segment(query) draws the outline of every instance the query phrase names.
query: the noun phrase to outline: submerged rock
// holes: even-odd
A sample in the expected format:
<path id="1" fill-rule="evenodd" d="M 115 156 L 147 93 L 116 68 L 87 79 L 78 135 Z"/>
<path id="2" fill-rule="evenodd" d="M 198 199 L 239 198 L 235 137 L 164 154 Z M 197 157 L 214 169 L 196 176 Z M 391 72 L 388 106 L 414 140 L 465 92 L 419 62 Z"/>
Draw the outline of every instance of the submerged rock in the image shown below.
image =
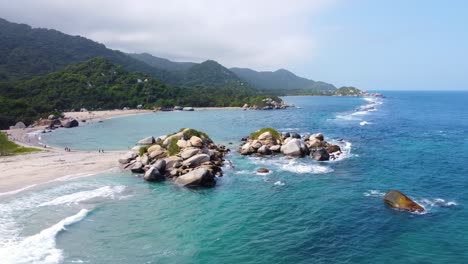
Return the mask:
<path id="1" fill-rule="evenodd" d="M 386 204 L 394 208 L 395 208 L 412 212 L 424 212 L 425 210 L 422 206 L 413 201 L 405 195 L 402 193 L 396 190 L 390 190 L 384 195 L 383 200 Z"/>
<path id="2" fill-rule="evenodd" d="M 257 173 L 267 173 L 270 171 L 266 168 L 259 168 L 258 170 L 257 168 Z"/>

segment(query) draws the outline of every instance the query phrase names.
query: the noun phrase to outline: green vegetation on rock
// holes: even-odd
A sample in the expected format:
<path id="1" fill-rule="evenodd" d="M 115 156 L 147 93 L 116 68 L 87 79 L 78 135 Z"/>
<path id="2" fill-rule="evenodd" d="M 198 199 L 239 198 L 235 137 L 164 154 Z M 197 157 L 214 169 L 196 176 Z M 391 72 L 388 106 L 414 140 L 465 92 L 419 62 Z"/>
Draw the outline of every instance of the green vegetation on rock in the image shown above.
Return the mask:
<path id="1" fill-rule="evenodd" d="M 272 128 L 268 127 L 269 128 L 263 128 L 254 132 L 253 131 L 250 135 L 250 139 L 256 139 L 262 134 L 266 132 L 270 132 L 273 136 L 275 139 L 280 140 L 281 138 L 281 136 L 279 132 Z"/>
<path id="2" fill-rule="evenodd" d="M 170 143 L 167 149 L 168 151 L 169 156 L 172 156 L 178 154 L 180 152 L 180 148 L 177 144 L 178 140 L 179 139 L 173 138 Z"/>
<path id="3" fill-rule="evenodd" d="M 211 140 L 207 134 L 203 132 L 193 129 L 188 129 L 188 130 L 184 132 L 183 136 L 184 140 L 188 140 L 193 136 L 200 137 L 198 138 L 204 139 L 210 141 L 212 141 Z M 182 131 L 186 128 L 184 128 L 180 130 Z"/>
<path id="4" fill-rule="evenodd" d="M 27 147 L 20 146 L 13 142 L 9 140 L 8 140 L 7 136 L 3 133 L 0 133 L 0 156 L 8 156 L 13 155 L 24 154 L 32 152 L 40 151 L 39 149 Z"/>
<path id="5" fill-rule="evenodd" d="M 140 147 L 139 151 L 139 155 L 140 157 L 144 155 L 148 150 L 148 148 L 146 147 Z"/>

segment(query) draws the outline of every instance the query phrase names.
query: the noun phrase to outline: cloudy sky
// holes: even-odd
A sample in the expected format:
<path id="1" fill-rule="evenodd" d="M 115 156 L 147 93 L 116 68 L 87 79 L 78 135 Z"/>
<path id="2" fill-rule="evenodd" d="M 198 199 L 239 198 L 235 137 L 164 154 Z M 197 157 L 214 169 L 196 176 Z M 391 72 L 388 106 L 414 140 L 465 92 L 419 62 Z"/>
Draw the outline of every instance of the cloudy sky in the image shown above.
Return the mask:
<path id="1" fill-rule="evenodd" d="M 260 70 L 273 70 L 285 68 L 305 77 L 329 82 L 338 86 L 353 85 L 364 89 L 375 90 L 403 89 L 408 90 L 429 90 L 438 89 L 449 90 L 468 89 L 468 36 L 467 23 L 468 5 L 463 1 L 408 1 L 404 0 L 384 1 L 362 0 L 299 0 L 295 1 L 259 0 L 218 1 L 214 0 L 185 1 L 179 0 L 164 1 L 158 0 L 79 0 L 0 0 L 0 17 L 15 22 L 29 24 L 34 27 L 53 28 L 72 35 L 81 35 L 102 43 L 111 48 L 131 52 L 144 52 L 178 61 L 201 61 L 213 59 L 228 67 L 248 67 Z"/>

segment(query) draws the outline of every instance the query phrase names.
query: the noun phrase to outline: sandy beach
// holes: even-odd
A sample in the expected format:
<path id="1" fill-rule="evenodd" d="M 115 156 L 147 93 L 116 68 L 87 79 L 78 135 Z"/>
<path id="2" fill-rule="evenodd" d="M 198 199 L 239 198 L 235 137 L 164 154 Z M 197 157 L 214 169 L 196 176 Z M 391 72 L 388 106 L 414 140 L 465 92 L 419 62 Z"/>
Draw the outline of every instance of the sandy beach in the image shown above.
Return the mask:
<path id="1" fill-rule="evenodd" d="M 76 175 L 86 175 L 98 173 L 113 168 L 118 168 L 118 157 L 127 151 L 126 150 L 101 153 L 97 151 L 73 151 L 68 152 L 62 149 L 51 148 L 40 143 L 38 139 L 39 133 L 46 128 L 43 125 L 32 128 L 5 130 L 11 140 L 20 145 L 36 147 L 44 151 L 27 154 L 3 157 L 0 157 L 0 196 L 19 191 L 37 185 L 53 181 L 65 176 Z M 112 118 L 147 113 L 152 112 L 148 110 L 111 110 L 107 111 L 77 112 L 66 112 L 64 117 L 73 117 L 79 120 L 84 120 L 92 122 Z"/>
<path id="2" fill-rule="evenodd" d="M 51 149 L 39 152 L 22 155 L 4 157 L 0 158 L 0 167 L 2 172 L 0 175 L 0 195 L 10 192 L 15 193 L 15 190 L 19 190 L 26 187 L 53 181 L 61 177 L 74 175 L 76 176 L 96 173 L 118 167 L 117 158 L 125 152 L 107 152 L 103 153 L 78 151 L 67 152 Z"/>
<path id="3" fill-rule="evenodd" d="M 135 109 L 123 110 L 117 109 L 115 110 L 90 111 L 84 112 L 64 112 L 65 118 L 69 118 L 72 117 L 78 120 L 83 121 L 81 120 L 86 120 L 86 122 L 91 121 L 91 122 L 117 117 L 129 116 L 132 115 L 148 113 L 153 112 L 152 110 L 139 110 Z"/>

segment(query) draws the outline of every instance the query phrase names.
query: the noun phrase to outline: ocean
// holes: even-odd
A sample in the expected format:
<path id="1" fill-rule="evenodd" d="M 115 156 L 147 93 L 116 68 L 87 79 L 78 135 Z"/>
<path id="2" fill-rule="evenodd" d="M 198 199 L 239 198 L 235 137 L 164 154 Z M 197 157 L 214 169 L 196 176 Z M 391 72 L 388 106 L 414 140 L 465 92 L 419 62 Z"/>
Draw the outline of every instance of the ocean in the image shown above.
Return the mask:
<path id="1" fill-rule="evenodd" d="M 42 136 L 41 140 L 49 145 L 76 150 L 119 150 L 131 148 L 137 140 L 150 135 L 157 136 L 189 127 L 204 131 L 217 143 L 223 143 L 233 151 L 225 158 L 231 162 L 224 166 L 224 177 L 218 179 L 217 187 L 208 189 L 190 189 L 178 187 L 170 182 L 148 183 L 135 175 L 114 169 L 95 175 L 73 175 L 11 195 L 0 195 L 0 263 L 468 263 L 468 137 L 468 92 L 393 92 L 384 92 L 386 98 L 324 97 L 284 97 L 285 102 L 297 106 L 277 111 L 208 110 L 201 111 L 152 113 L 106 120 L 102 123 L 86 124 L 74 129 L 63 129 Z M 340 138 L 344 153 L 338 161 L 318 162 L 306 157 L 297 159 L 245 157 L 236 152 L 242 137 L 262 127 L 272 127 L 282 132 L 323 133 L 327 141 L 337 142 Z M 382 196 L 390 189 L 398 189 L 425 207 L 426 213 L 409 213 L 392 209 L 382 203 Z M 268 174 L 255 173 L 260 166 L 271 170 Z"/>

